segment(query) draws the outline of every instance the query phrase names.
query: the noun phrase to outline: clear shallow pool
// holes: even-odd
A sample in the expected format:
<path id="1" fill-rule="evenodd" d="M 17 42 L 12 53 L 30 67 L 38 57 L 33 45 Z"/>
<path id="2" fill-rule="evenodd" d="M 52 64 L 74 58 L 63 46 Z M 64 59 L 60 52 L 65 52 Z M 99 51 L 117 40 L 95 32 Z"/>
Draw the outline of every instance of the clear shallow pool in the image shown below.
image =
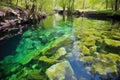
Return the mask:
<path id="1" fill-rule="evenodd" d="M 0 62 L 0 78 L 3 80 L 57 80 L 115 80 L 119 79 L 120 59 L 120 23 L 116 23 L 112 21 L 107 21 L 95 20 L 84 18 L 77 18 L 65 17 L 64 19 L 60 16 L 56 14 L 57 15 L 51 16 L 50 16 L 46 19 L 38 24 L 30 26 L 32 27 L 26 31 L 22 34 L 8 40 L 3 43 L 0 44 L 1 61 Z"/>

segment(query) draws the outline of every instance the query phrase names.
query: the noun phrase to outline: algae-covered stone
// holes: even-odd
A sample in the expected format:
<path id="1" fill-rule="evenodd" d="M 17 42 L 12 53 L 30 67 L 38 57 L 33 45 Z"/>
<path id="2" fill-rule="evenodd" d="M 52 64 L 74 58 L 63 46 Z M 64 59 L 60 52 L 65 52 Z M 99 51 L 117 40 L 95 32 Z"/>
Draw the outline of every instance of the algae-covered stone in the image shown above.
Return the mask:
<path id="1" fill-rule="evenodd" d="M 94 46 L 90 47 L 90 52 L 93 53 L 97 51 L 97 46 Z"/>
<path id="2" fill-rule="evenodd" d="M 55 51 L 58 50 L 60 47 L 65 46 L 66 46 L 72 43 L 73 41 L 71 34 L 66 34 L 68 35 L 63 35 L 63 36 L 58 38 L 58 39 L 53 42 L 51 42 L 48 46 L 47 44 L 47 48 L 46 46 L 43 50 L 41 50 L 43 55 L 52 55 L 57 52 Z"/>
<path id="3" fill-rule="evenodd" d="M 44 76 L 40 74 L 40 70 L 32 69 L 27 68 L 29 67 L 23 67 L 25 68 L 21 69 L 21 71 L 17 72 L 17 73 L 12 75 L 12 76 L 9 77 L 9 80 L 47 80 L 45 78 L 47 77 L 44 77 Z"/>
<path id="4" fill-rule="evenodd" d="M 102 75 L 106 75 L 108 73 L 117 73 L 117 62 L 120 61 L 120 56 L 116 54 L 113 53 L 105 54 L 102 53 L 102 54 L 97 55 L 97 57 L 95 61 L 94 61 L 92 65 L 94 69 L 94 71 Z M 95 58 L 94 57 L 94 59 L 95 59 Z"/>
<path id="5" fill-rule="evenodd" d="M 50 57 L 49 58 L 45 56 L 42 56 L 38 59 L 41 61 L 47 62 L 48 63 L 52 63 L 57 62 L 57 58 L 58 60 L 59 58 L 64 56 L 65 54 L 66 56 L 66 52 L 67 53 L 64 47 L 62 47 L 58 49 L 55 54 L 54 54 Z"/>
<path id="6" fill-rule="evenodd" d="M 67 53 L 65 48 L 63 47 L 62 47 L 57 50 L 55 55 L 54 56 L 55 59 L 58 59 L 63 56 L 67 54 L 65 53 Z"/>
<path id="7" fill-rule="evenodd" d="M 90 51 L 86 46 L 82 46 L 81 51 L 86 55 L 90 55 Z"/>
<path id="8" fill-rule="evenodd" d="M 53 63 L 57 61 L 56 59 L 52 58 L 48 58 L 45 56 L 43 56 L 38 59 L 41 61 L 43 61 L 49 63 Z"/>
<path id="9" fill-rule="evenodd" d="M 94 58 L 93 56 L 84 56 L 83 58 L 82 56 L 80 60 L 86 62 L 92 62 Z"/>
<path id="10" fill-rule="evenodd" d="M 95 62 L 92 66 L 94 69 L 94 71 L 102 75 L 106 75 L 108 73 L 117 73 L 117 66 L 114 64 L 112 64 L 104 62 Z"/>
<path id="11" fill-rule="evenodd" d="M 75 76 L 74 78 L 74 73 L 69 62 L 67 61 L 63 61 L 59 63 L 57 63 L 55 64 L 50 67 L 46 70 L 46 74 L 50 80 L 76 80 Z"/>
<path id="12" fill-rule="evenodd" d="M 118 54 L 112 53 L 108 53 L 110 54 L 102 54 L 98 55 L 98 59 L 99 57 L 102 61 L 112 63 L 110 64 L 114 63 L 114 64 L 118 61 L 120 61 L 120 56 Z"/>
<path id="13" fill-rule="evenodd" d="M 30 80 L 45 80 L 44 76 L 40 75 L 40 71 L 38 70 L 31 70 L 27 75 L 27 79 Z"/>
<path id="14" fill-rule="evenodd" d="M 120 41 L 115 40 L 111 39 L 105 39 L 105 43 L 108 45 L 116 47 L 119 47 L 120 45 Z"/>
<path id="15" fill-rule="evenodd" d="M 86 37 L 81 40 L 83 40 L 83 44 L 87 46 L 94 46 L 96 42 L 97 39 L 99 39 L 95 36 L 91 35 L 92 36 L 86 36 Z"/>

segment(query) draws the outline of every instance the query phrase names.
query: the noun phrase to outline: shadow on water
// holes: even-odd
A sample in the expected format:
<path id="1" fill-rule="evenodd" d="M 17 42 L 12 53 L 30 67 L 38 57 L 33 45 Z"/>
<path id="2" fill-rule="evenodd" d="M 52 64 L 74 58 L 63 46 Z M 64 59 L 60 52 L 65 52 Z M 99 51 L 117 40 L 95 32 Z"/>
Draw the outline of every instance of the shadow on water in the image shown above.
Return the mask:
<path id="1" fill-rule="evenodd" d="M 1 60 L 6 56 L 14 54 L 18 45 L 21 38 L 21 35 L 16 35 L 18 36 L 15 36 L 7 40 L 1 41 L 0 42 L 0 60 Z"/>

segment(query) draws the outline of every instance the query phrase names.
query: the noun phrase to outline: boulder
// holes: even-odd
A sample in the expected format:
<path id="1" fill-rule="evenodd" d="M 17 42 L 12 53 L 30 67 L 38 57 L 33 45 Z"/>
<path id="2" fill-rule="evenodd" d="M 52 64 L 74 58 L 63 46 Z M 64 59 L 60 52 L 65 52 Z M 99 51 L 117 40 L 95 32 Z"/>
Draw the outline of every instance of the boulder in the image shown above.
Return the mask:
<path id="1" fill-rule="evenodd" d="M 63 47 L 62 47 L 57 50 L 55 55 L 53 56 L 57 59 L 58 59 L 63 56 L 67 54 L 65 53 L 67 53 L 65 48 Z"/>
<path id="2" fill-rule="evenodd" d="M 50 80 L 77 80 L 74 75 L 74 73 L 70 64 L 68 61 L 63 61 L 59 63 L 57 63 L 55 64 L 50 67 L 46 70 L 46 74 Z"/>

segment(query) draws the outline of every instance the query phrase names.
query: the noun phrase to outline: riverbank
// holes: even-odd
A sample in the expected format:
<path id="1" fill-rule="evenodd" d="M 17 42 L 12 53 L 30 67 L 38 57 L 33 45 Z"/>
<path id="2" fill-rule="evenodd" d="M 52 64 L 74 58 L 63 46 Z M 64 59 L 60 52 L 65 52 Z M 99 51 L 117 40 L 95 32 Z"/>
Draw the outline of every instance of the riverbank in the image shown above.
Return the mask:
<path id="1" fill-rule="evenodd" d="M 75 10 L 73 13 L 74 16 L 77 17 L 85 17 L 94 19 L 105 20 L 113 19 L 114 20 L 118 20 L 119 22 L 120 18 L 120 11 L 106 10 L 91 10 L 93 11 L 89 10 L 90 11 L 86 10 L 88 11 L 84 10 Z M 65 14 L 66 16 L 67 14 L 67 10 L 63 11 L 62 9 L 56 9 L 55 12 L 61 15 Z"/>
<path id="2" fill-rule="evenodd" d="M 13 36 L 14 35 L 21 34 L 26 27 L 24 26 L 28 24 L 33 24 L 38 22 L 43 19 L 46 18 L 47 14 L 44 12 L 38 11 L 40 12 L 35 13 L 31 13 L 31 12 L 30 10 L 26 10 L 22 8 L 19 7 L 13 8 L 2 6 L 0 6 L 0 40 L 6 39 Z M 37 17 L 34 17 L 35 14 Z"/>
<path id="3" fill-rule="evenodd" d="M 114 12 L 116 11 L 110 10 L 100 10 L 96 11 L 89 11 L 79 12 L 83 14 L 80 14 L 84 17 L 91 18 L 98 19 L 102 20 L 100 19 L 104 20 L 102 19 L 108 20 L 113 19 L 114 20 L 118 20 L 119 22 L 120 18 L 120 12 L 118 11 Z"/>

